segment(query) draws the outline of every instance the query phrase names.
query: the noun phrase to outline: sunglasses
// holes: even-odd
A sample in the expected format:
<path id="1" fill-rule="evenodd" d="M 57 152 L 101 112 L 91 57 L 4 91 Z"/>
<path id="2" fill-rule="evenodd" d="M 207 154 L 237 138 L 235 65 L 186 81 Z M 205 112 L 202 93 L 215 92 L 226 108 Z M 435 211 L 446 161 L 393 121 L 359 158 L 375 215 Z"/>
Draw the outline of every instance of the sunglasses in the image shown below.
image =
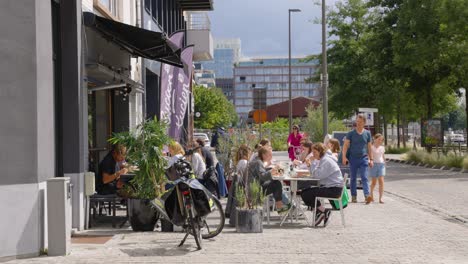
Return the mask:
<path id="1" fill-rule="evenodd" d="M 297 127 L 293 127 L 293 130 L 298 130 L 298 128 Z"/>

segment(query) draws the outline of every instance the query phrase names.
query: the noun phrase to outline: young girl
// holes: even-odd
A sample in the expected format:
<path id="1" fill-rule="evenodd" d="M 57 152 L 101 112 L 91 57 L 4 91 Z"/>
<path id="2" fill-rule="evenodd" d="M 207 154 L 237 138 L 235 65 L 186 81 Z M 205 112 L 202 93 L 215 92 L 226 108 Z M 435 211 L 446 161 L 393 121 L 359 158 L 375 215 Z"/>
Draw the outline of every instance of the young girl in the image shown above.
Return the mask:
<path id="1" fill-rule="evenodd" d="M 334 138 L 330 138 L 327 145 L 328 148 L 327 153 L 330 154 L 335 161 L 338 161 L 338 157 L 340 150 L 340 144 L 338 140 Z"/>
<path id="2" fill-rule="evenodd" d="M 370 193 L 371 201 L 374 201 L 373 196 L 373 192 L 376 185 L 377 179 L 379 183 L 379 202 L 383 204 L 384 203 L 382 199 L 384 188 L 385 164 L 385 158 L 384 154 L 385 152 L 385 148 L 382 144 L 384 139 L 381 133 L 374 136 L 374 141 L 372 146 L 372 150 L 374 162 L 374 166 L 370 170 L 370 175 L 372 179 L 370 189 Z"/>

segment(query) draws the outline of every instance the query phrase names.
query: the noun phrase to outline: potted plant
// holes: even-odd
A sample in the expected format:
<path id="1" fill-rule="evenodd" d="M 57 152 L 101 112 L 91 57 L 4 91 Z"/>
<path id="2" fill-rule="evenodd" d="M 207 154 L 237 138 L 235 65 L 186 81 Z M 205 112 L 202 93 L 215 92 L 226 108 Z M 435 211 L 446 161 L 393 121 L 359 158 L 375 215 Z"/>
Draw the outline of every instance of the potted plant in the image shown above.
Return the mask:
<path id="1" fill-rule="evenodd" d="M 263 212 L 262 208 L 265 197 L 260 184 L 257 180 L 255 180 L 249 184 L 245 187 L 239 185 L 236 189 L 237 206 L 236 211 L 236 231 L 240 233 L 263 233 Z"/>
<path id="2" fill-rule="evenodd" d="M 165 170 L 167 162 L 162 151 L 163 146 L 168 144 L 170 139 L 167 135 L 167 125 L 163 122 L 156 119 L 147 120 L 141 124 L 133 131 L 114 133 L 109 142 L 113 144 L 121 144 L 127 148 L 127 161 L 128 165 L 137 167 L 134 178 L 120 190 L 120 194 L 128 199 L 128 210 L 130 223 L 134 231 L 153 231 L 157 218 L 157 213 L 154 208 L 150 205 L 150 200 L 160 196 L 165 190 L 166 177 L 165 176 Z"/>

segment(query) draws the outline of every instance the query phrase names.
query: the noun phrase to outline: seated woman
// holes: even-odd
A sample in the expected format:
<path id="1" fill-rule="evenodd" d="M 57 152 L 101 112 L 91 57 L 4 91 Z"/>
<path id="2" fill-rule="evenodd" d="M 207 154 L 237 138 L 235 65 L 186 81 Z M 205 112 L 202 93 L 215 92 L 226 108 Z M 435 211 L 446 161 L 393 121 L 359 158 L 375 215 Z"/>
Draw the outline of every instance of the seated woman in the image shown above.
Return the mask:
<path id="1" fill-rule="evenodd" d="M 293 163 L 297 168 L 302 169 L 308 169 L 309 167 L 307 161 L 312 159 L 313 155 L 312 150 L 312 142 L 304 142 L 301 144 L 303 150 L 300 156 L 299 155 L 299 159 L 294 160 Z"/>
<path id="2" fill-rule="evenodd" d="M 238 183 L 242 183 L 246 182 L 248 173 L 247 172 L 247 167 L 251 154 L 250 146 L 249 148 L 246 144 L 242 144 L 239 148 L 236 154 L 236 163 L 237 161 L 236 168 L 236 172 L 239 177 L 237 180 Z"/>
<path id="3" fill-rule="evenodd" d="M 316 197 L 330 197 L 335 198 L 341 195 L 343 184 L 343 178 L 339 167 L 336 161 L 331 156 L 326 154 L 326 150 L 323 143 L 315 143 L 312 148 L 314 155 L 313 159 L 317 159 L 319 162 L 311 166 L 311 176 L 320 180 L 320 186 L 304 189 L 301 194 L 301 196 L 305 204 L 309 206 L 313 209 Z M 323 207 L 318 200 L 317 204 L 316 213 L 315 226 L 319 224 L 324 220 L 324 226 L 328 223 L 331 211 Z"/>
<path id="4" fill-rule="evenodd" d="M 249 162 L 253 161 L 258 155 L 258 150 L 262 147 L 271 147 L 271 143 L 268 139 L 264 138 L 259 143 L 255 145 L 255 148 L 254 153 L 252 153 L 250 157 Z"/>
<path id="5" fill-rule="evenodd" d="M 258 180 L 262 188 L 266 195 L 273 194 L 276 204 L 277 211 L 280 213 L 287 211 L 290 208 L 291 204 L 289 203 L 286 205 L 283 204 L 283 191 L 281 182 L 277 180 L 273 180 L 272 176 L 278 175 L 278 169 L 274 168 L 270 170 L 267 170 L 266 167 L 271 164 L 272 154 L 271 148 L 265 147 L 261 147 L 258 151 L 258 156 L 252 161 L 248 164 L 248 180 L 245 184 L 254 180 Z"/>
<path id="6" fill-rule="evenodd" d="M 330 138 L 332 139 L 329 139 L 327 147 L 328 148 L 326 153 L 332 157 L 336 162 L 338 162 L 338 158 L 340 151 L 340 144 L 338 140 L 334 138 Z"/>
<path id="7" fill-rule="evenodd" d="M 167 175 L 170 181 L 172 181 L 176 180 L 178 176 L 176 174 L 172 167 L 179 159 L 184 158 L 185 152 L 183 148 L 179 143 L 175 141 L 171 141 L 168 146 L 168 150 L 169 158 L 167 169 L 168 167 Z M 172 185 L 168 184 L 167 183 L 166 188 L 167 189 Z"/>
<path id="8" fill-rule="evenodd" d="M 193 171 L 199 181 L 203 181 L 204 179 L 204 173 L 206 169 L 206 165 L 202 155 L 202 151 L 201 148 L 196 141 L 194 141 L 191 146 L 193 148 L 186 152 L 187 160 L 191 163 Z"/>

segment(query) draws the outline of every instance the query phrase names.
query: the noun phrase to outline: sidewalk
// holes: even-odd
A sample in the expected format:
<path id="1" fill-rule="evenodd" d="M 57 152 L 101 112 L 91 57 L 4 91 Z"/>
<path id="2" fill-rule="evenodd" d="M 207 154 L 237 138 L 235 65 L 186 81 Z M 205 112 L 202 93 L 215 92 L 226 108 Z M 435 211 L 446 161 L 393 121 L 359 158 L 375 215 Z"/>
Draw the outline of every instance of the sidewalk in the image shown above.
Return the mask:
<path id="1" fill-rule="evenodd" d="M 304 222 L 297 224 L 286 223 L 282 228 L 275 220 L 270 227 L 265 224 L 263 234 L 237 234 L 233 228 L 226 226 L 222 234 L 212 240 L 204 240 L 202 251 L 197 251 L 193 238 L 189 238 L 181 249 L 177 247 L 184 234 L 180 233 L 136 233 L 129 231 L 116 235 L 104 244 L 73 244 L 70 255 L 63 257 L 44 257 L 12 261 L 7 263 L 210 263 L 468 263 L 468 229 L 466 225 L 450 222 L 440 217 L 405 203 L 393 196 L 387 196 L 384 205 L 376 203 L 369 205 L 363 203 L 362 192 L 359 192 L 358 199 L 360 203 L 350 205 L 345 209 L 346 229 L 341 224 L 339 212 L 333 212 L 329 225 L 325 228 L 312 229 L 305 226 Z"/>

